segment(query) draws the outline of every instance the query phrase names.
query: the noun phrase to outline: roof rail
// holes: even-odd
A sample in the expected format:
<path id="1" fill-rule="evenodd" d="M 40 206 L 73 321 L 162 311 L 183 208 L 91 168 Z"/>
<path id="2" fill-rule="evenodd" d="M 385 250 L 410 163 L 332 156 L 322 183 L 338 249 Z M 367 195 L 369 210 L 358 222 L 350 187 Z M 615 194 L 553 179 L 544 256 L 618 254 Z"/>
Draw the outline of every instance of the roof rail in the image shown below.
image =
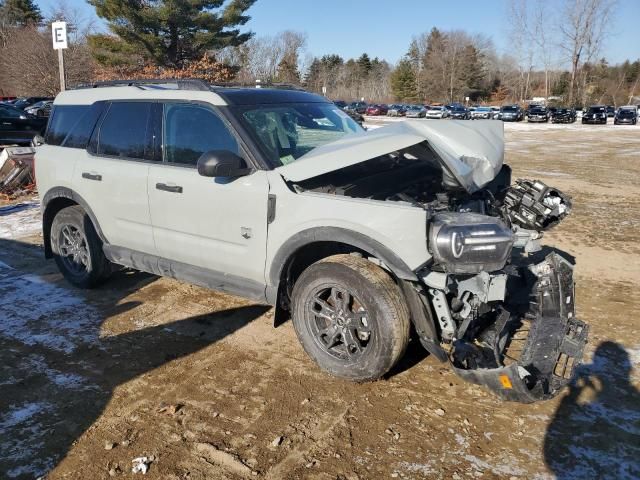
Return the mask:
<path id="1" fill-rule="evenodd" d="M 293 90 L 306 91 L 304 88 L 293 84 L 274 82 L 263 82 L 258 80 L 254 82 L 217 82 L 209 83 L 204 80 L 196 78 L 168 78 L 164 79 L 129 79 L 106 81 L 90 82 L 77 84 L 71 89 L 84 89 L 99 88 L 119 86 L 132 86 L 137 87 L 172 84 L 176 84 L 179 90 L 211 91 L 214 88 L 264 88 L 287 89 Z"/>
<path id="2" fill-rule="evenodd" d="M 262 88 L 285 89 L 293 90 L 306 91 L 305 89 L 299 86 L 293 84 L 276 82 L 268 82 L 256 81 L 254 82 L 214 82 L 210 85 L 214 88 Z"/>
<path id="3" fill-rule="evenodd" d="M 82 83 L 76 85 L 71 89 L 84 89 L 99 88 L 119 86 L 129 86 L 140 87 L 152 85 L 157 85 L 176 84 L 179 90 L 211 91 L 211 85 L 200 79 L 188 79 L 168 78 L 166 79 L 131 79 Z"/>

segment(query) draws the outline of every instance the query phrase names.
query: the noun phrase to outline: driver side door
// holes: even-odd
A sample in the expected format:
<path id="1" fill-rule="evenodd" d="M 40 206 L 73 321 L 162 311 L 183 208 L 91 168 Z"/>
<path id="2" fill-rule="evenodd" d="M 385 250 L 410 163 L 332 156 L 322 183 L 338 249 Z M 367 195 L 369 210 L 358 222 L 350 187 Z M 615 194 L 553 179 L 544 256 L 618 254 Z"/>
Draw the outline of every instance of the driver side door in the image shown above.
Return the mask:
<path id="1" fill-rule="evenodd" d="M 268 196 L 269 187 L 265 170 L 256 170 L 248 175 L 234 179 L 205 177 L 198 174 L 197 161 L 203 153 L 213 150 L 227 150 L 247 158 L 231 127 L 211 106 L 198 103 L 169 102 L 162 105 L 162 161 L 150 166 L 148 181 L 149 201 L 154 240 L 159 255 L 168 260 L 208 270 L 213 275 L 218 272 L 225 283 L 230 278 L 249 280 L 258 289 L 264 285 L 264 270 L 266 251 Z"/>

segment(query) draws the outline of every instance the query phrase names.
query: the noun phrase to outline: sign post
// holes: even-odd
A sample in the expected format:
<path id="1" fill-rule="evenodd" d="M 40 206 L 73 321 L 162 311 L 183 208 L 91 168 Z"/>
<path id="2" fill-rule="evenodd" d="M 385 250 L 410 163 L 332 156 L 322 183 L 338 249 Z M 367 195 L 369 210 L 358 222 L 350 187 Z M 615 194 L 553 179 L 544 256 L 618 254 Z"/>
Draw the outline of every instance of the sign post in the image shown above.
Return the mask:
<path id="1" fill-rule="evenodd" d="M 67 34 L 66 27 L 66 22 L 52 22 L 52 29 L 53 49 L 58 51 L 59 70 L 61 91 L 65 91 L 66 86 L 64 66 L 63 49 L 68 48 Z"/>

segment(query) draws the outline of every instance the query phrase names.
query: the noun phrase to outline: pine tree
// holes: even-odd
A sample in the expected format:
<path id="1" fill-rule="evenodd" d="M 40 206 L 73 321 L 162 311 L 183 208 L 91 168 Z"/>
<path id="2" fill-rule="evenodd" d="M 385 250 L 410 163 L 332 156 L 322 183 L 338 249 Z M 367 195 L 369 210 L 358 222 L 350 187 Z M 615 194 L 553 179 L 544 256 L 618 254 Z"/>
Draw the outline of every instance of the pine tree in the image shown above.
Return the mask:
<path id="1" fill-rule="evenodd" d="M 372 68 L 372 63 L 370 58 L 367 53 L 363 53 L 357 60 L 357 63 L 359 67 L 361 76 L 364 78 L 364 77 L 369 76 L 368 75 Z"/>
<path id="2" fill-rule="evenodd" d="M 395 98 L 400 101 L 405 101 L 414 102 L 418 100 L 418 95 L 416 89 L 416 76 L 410 60 L 404 58 L 399 62 L 397 67 L 392 73 L 390 78 L 391 84 L 391 88 Z"/>
<path id="3" fill-rule="evenodd" d="M 245 15 L 245 11 L 252 6 L 255 0 L 205 0 L 158 0 L 151 2 L 144 0 L 87 0 L 91 5 L 95 6 L 97 15 L 106 20 L 114 35 L 94 35 L 89 40 L 96 60 L 103 65 L 126 64 L 132 55 L 138 54 L 158 65 L 173 68 L 182 68 L 190 62 L 200 59 L 208 50 L 223 48 L 227 46 L 239 46 L 251 38 L 252 32 L 241 33 L 236 27 L 246 24 L 250 17 Z"/>
<path id="4" fill-rule="evenodd" d="M 2 11 L 2 16 L 7 19 L 8 23 L 14 25 L 25 26 L 31 24 L 39 24 L 43 21 L 43 17 L 39 7 L 31 0 L 7 0 L 3 2 L 0 2 L 0 8 Z"/>

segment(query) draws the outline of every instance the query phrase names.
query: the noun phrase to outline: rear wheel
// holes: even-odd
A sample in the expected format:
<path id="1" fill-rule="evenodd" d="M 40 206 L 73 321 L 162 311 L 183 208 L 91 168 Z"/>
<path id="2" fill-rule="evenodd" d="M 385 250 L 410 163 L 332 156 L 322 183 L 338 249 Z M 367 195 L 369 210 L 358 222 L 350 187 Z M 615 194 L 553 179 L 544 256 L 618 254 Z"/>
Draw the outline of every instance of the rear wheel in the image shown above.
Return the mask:
<path id="1" fill-rule="evenodd" d="M 355 381 L 368 381 L 378 379 L 390 370 L 405 352 L 409 338 L 409 313 L 399 288 L 385 271 L 368 260 L 351 255 L 337 255 L 322 260 L 307 268 L 297 280 L 292 294 L 293 322 L 298 337 L 307 354 L 324 370 L 333 375 Z"/>
<path id="2" fill-rule="evenodd" d="M 51 246 L 57 266 L 65 278 L 74 285 L 81 288 L 92 288 L 103 282 L 110 275 L 110 264 L 104 255 L 102 248 L 102 243 L 96 232 L 91 220 L 81 206 L 72 206 L 63 209 L 55 216 L 51 228 Z"/>

